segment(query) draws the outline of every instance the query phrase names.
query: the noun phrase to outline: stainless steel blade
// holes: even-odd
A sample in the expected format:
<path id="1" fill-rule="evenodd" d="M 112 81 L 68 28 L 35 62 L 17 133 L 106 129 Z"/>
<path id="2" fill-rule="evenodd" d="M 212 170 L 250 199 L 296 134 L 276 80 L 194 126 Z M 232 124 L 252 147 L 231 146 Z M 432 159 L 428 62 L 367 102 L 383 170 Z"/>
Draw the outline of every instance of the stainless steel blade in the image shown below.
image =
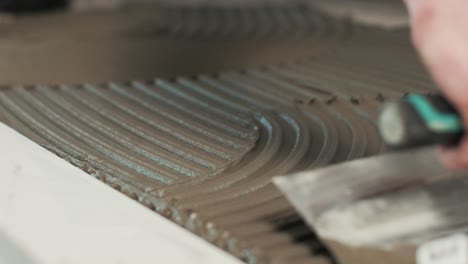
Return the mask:
<path id="1" fill-rule="evenodd" d="M 411 243 L 426 239 L 454 229 L 459 229 L 464 223 L 468 226 L 468 189 L 468 185 L 465 172 L 453 172 L 444 168 L 439 162 L 434 148 L 425 148 L 403 152 L 396 152 L 348 162 L 320 169 L 298 173 L 293 175 L 275 177 L 274 182 L 296 208 L 306 221 L 322 237 L 339 241 L 352 246 L 375 245 L 387 246 L 402 241 Z"/>

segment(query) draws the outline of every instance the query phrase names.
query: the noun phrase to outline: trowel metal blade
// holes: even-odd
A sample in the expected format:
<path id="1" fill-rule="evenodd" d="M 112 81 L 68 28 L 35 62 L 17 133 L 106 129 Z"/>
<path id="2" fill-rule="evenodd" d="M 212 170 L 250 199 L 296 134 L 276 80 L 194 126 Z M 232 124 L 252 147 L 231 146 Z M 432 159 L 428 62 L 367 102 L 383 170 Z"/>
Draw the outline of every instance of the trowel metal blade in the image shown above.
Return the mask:
<path id="1" fill-rule="evenodd" d="M 274 182 L 307 222 L 320 236 L 358 246 L 387 242 L 399 238 L 407 238 L 419 232 L 427 234 L 428 229 L 441 230 L 447 223 L 446 219 L 440 216 L 439 207 L 433 207 L 439 200 L 449 203 L 450 199 L 440 198 L 440 184 L 434 184 L 449 179 L 458 179 L 466 173 L 456 173 L 447 170 L 439 163 L 435 148 L 424 148 L 401 152 L 396 152 L 347 162 L 327 167 L 274 178 Z M 468 188 L 458 183 L 452 184 L 445 189 L 462 189 L 468 199 Z M 414 213 L 414 222 L 411 226 L 407 222 L 410 213 Z M 448 206 L 456 211 L 462 207 L 458 207 Z M 391 224 L 397 223 L 396 230 Z M 462 210 L 468 211 L 464 204 Z"/>

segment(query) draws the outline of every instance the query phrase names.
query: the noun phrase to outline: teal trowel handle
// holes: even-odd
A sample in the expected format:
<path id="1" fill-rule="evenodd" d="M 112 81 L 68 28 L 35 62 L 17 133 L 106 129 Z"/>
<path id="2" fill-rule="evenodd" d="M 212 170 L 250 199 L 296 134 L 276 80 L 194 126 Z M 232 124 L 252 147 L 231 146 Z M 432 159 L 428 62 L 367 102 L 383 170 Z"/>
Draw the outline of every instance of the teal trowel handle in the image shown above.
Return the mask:
<path id="1" fill-rule="evenodd" d="M 453 106 L 441 95 L 428 95 L 410 94 L 397 101 L 386 104 L 381 113 L 379 121 L 379 129 L 383 140 L 389 147 L 396 148 L 408 148 L 420 146 L 439 144 L 444 145 L 452 145 L 457 144 L 463 134 L 463 125 L 460 116 Z"/>

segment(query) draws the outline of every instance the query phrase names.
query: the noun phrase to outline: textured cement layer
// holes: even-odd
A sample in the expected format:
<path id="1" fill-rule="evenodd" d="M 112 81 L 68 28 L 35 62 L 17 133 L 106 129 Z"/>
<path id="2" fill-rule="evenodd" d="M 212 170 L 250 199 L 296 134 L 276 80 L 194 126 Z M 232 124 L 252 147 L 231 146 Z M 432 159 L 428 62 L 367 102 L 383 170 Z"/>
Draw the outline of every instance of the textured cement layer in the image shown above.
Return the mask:
<path id="1" fill-rule="evenodd" d="M 299 6 L 287 9 L 263 8 L 229 10 L 215 9 L 173 9 L 169 19 L 177 18 L 178 23 L 164 23 L 155 32 L 175 41 L 193 41 L 210 42 L 199 59 L 211 60 L 214 56 L 209 47 L 219 40 L 237 43 L 256 41 L 277 45 L 269 59 L 278 63 L 263 61 L 266 66 L 247 65 L 243 70 L 222 71 L 214 74 L 183 75 L 173 78 L 100 84 L 7 86 L 0 92 L 0 119 L 33 140 L 92 175 L 220 247 L 250 263 L 330 263 L 325 248 L 271 183 L 271 177 L 379 153 L 384 149 L 375 127 L 376 115 L 382 102 L 410 91 L 426 92 L 434 89 L 411 47 L 405 30 L 389 31 L 331 18 L 316 11 Z M 245 56 L 254 58 L 263 52 L 265 44 L 244 50 Z M 231 54 L 216 57 L 226 59 L 239 57 L 238 49 L 234 47 Z M 193 57 L 178 56 L 178 63 L 193 61 Z"/>
<path id="2" fill-rule="evenodd" d="M 87 264 L 91 263 L 108 264 L 153 264 L 155 260 L 168 264 L 192 263 L 197 264 L 241 264 L 242 262 L 161 216 L 145 208 L 136 202 L 124 196 L 31 141 L 12 129 L 0 123 L 1 160 L 0 189 L 0 264 Z"/>

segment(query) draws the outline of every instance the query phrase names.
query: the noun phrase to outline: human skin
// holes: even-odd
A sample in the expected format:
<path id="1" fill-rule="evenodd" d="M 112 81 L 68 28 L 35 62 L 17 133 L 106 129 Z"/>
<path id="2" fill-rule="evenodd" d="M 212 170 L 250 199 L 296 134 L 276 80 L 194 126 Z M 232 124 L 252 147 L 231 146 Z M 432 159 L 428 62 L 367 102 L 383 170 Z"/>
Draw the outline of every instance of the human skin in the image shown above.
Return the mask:
<path id="1" fill-rule="evenodd" d="M 406 2 L 410 16 L 412 39 L 415 46 L 431 74 L 434 80 L 439 86 L 442 92 L 453 104 L 461 114 L 465 129 L 468 131 L 468 11 L 468 0 L 403 0 Z M 458 146 L 447 148 L 445 147 L 441 148 L 440 155 L 442 163 L 447 167 L 451 169 L 468 169 L 468 138 L 466 135 Z"/>

